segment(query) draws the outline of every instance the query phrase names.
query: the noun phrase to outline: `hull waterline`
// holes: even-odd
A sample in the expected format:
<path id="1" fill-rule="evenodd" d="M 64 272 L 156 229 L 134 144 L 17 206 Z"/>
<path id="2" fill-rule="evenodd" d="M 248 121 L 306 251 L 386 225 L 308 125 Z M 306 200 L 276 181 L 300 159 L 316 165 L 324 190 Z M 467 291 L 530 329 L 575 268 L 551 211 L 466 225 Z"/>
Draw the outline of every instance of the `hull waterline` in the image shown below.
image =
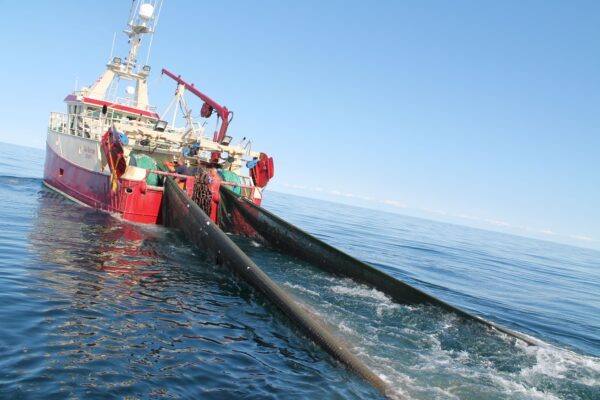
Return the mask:
<path id="1" fill-rule="evenodd" d="M 135 222 L 151 224 L 157 224 L 161 222 L 161 206 L 163 194 L 162 188 L 148 187 L 144 181 L 136 181 L 124 179 L 119 179 L 116 191 L 112 191 L 111 186 L 110 175 L 89 170 L 73 163 L 57 154 L 51 146 L 47 146 L 44 170 L 44 184 L 52 189 L 81 204 L 107 212 L 119 214 L 123 219 Z"/>

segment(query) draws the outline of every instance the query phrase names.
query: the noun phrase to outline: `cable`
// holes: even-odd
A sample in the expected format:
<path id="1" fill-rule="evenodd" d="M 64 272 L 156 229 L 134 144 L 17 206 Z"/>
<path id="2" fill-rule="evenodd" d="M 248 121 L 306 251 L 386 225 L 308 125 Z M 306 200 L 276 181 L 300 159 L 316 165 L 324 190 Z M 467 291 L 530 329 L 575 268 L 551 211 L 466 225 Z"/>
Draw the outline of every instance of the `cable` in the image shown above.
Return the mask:
<path id="1" fill-rule="evenodd" d="M 153 42 L 154 33 L 156 32 L 156 28 L 160 17 L 163 3 L 163 1 L 161 0 L 160 3 L 157 15 L 154 21 L 154 24 L 152 32 L 151 31 L 150 41 L 147 54 L 145 65 L 148 65 L 150 55 Z"/>

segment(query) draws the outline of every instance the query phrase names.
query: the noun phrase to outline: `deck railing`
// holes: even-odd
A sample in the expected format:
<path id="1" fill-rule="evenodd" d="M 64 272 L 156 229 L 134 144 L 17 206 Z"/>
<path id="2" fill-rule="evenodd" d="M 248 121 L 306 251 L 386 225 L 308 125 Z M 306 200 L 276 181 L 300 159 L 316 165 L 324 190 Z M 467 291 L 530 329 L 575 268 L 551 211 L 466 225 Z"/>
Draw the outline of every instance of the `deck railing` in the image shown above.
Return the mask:
<path id="1" fill-rule="evenodd" d="M 251 178 L 247 176 L 239 176 L 242 182 L 242 184 L 236 184 L 229 182 L 224 182 L 223 184 L 240 187 L 241 189 L 241 195 L 246 198 L 251 199 L 253 199 L 255 194 L 256 186 L 254 186 Z"/>
<path id="2" fill-rule="evenodd" d="M 49 122 L 49 128 L 54 131 L 62 133 L 66 133 L 95 140 L 99 140 L 106 131 L 113 123 L 117 123 L 121 126 L 129 126 L 140 127 L 148 129 L 154 129 L 154 122 L 149 121 L 147 122 L 129 119 L 120 115 L 115 116 L 116 113 L 109 112 L 106 116 L 102 115 L 68 114 L 57 112 L 51 112 Z M 168 127 L 166 132 L 180 134 L 185 133 L 185 129 Z"/>
<path id="3" fill-rule="evenodd" d="M 150 104 L 139 103 L 135 100 L 131 98 L 125 97 L 117 97 L 111 102 L 121 105 L 138 109 L 142 110 L 146 110 L 150 112 L 156 112 L 158 107 L 149 105 Z"/>
<path id="4" fill-rule="evenodd" d="M 157 108 L 158 107 L 143 103 L 138 103 L 134 98 L 128 97 L 116 97 L 110 96 L 105 100 L 111 103 L 121 105 L 151 112 L 157 112 Z M 90 94 L 89 90 L 78 90 L 71 93 L 79 98 L 88 96 Z M 112 100 L 109 99 L 112 97 Z"/>
<path id="5" fill-rule="evenodd" d="M 241 188 L 241 196 L 250 200 L 252 200 L 254 197 L 255 192 L 257 188 L 256 186 L 250 185 L 233 183 L 233 182 L 224 181 L 220 184 L 227 186 L 230 186 L 237 187 Z"/>
<path id="6" fill-rule="evenodd" d="M 99 140 L 104 133 L 116 120 L 110 118 L 102 117 L 88 116 L 80 114 L 68 114 L 56 112 L 52 112 L 50 115 L 49 126 L 50 129 L 57 132 L 71 134 L 73 135 L 95 140 Z"/>
<path id="7" fill-rule="evenodd" d="M 252 200 L 257 189 L 257 187 L 253 185 L 250 177 L 244 176 L 240 176 L 243 183 L 241 184 L 236 183 L 227 181 L 222 181 L 221 185 L 236 187 L 241 188 L 241 196 L 248 199 Z M 146 170 L 146 178 L 152 173 L 163 176 L 168 176 L 181 179 L 182 180 L 186 180 L 185 189 L 191 195 L 189 192 L 191 190 L 190 185 L 193 187 L 195 181 L 195 177 L 191 176 L 157 170 L 152 170 L 148 169 L 150 170 Z"/>

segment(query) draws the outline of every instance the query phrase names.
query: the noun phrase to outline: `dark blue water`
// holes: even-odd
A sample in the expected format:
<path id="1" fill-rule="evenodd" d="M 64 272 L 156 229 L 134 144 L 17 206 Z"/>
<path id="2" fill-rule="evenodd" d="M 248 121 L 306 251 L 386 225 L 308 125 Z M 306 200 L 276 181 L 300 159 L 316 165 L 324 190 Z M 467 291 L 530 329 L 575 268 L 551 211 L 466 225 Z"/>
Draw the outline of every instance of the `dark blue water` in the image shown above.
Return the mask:
<path id="1" fill-rule="evenodd" d="M 41 186 L 42 151 L 3 145 L 0 155 L 0 398 L 377 398 L 378 394 L 311 344 L 253 290 L 203 259 L 202 252 L 188 244 L 177 233 L 161 227 L 133 225 L 97 211 L 79 207 Z M 421 399 L 600 399 L 600 252 L 268 192 L 264 206 L 324 240 L 455 305 L 543 341 L 540 347 L 528 347 L 472 324 L 466 324 L 432 306 L 409 307 L 395 304 L 380 292 L 324 273 L 306 264 L 243 239 L 235 240 L 274 278 L 330 325 L 360 357 L 402 394 Z"/>

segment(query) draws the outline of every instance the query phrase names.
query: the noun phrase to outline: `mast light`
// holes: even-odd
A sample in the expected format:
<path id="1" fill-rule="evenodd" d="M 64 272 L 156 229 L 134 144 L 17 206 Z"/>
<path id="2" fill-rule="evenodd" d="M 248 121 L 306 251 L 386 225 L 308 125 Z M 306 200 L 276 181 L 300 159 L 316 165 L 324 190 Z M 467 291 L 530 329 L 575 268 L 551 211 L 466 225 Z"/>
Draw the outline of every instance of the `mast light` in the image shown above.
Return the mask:
<path id="1" fill-rule="evenodd" d="M 148 3 L 145 3 L 140 6 L 139 11 L 139 16 L 142 20 L 147 21 L 151 19 L 153 15 L 154 9 L 152 5 Z"/>
<path id="2" fill-rule="evenodd" d="M 231 143 L 232 139 L 232 137 L 230 136 L 224 136 L 224 137 L 221 142 L 221 144 L 227 146 Z"/>

